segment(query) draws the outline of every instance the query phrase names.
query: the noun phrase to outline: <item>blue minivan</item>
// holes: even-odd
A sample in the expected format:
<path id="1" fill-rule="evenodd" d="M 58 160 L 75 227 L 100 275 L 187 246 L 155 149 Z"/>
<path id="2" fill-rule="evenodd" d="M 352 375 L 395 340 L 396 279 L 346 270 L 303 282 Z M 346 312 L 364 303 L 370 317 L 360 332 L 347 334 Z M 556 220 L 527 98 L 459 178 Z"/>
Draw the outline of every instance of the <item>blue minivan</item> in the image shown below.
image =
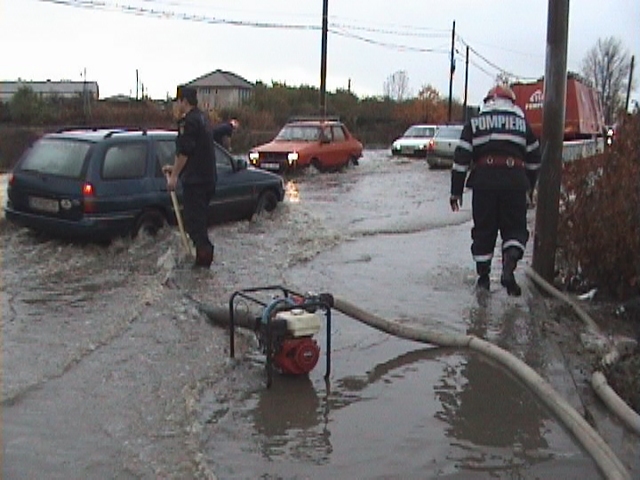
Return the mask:
<path id="1" fill-rule="evenodd" d="M 142 229 L 153 235 L 167 223 L 175 226 L 176 220 L 162 167 L 174 163 L 176 132 L 167 130 L 77 129 L 44 135 L 25 152 L 9 175 L 5 213 L 7 220 L 34 230 L 61 237 L 100 241 L 109 240 L 117 236 L 136 236 Z M 250 218 L 257 213 L 273 211 L 284 198 L 284 184 L 280 176 L 249 166 L 244 159 L 234 157 L 222 147 L 216 144 L 217 188 L 209 210 L 209 224 Z M 181 185 L 177 186 L 177 196 L 181 198 Z"/>

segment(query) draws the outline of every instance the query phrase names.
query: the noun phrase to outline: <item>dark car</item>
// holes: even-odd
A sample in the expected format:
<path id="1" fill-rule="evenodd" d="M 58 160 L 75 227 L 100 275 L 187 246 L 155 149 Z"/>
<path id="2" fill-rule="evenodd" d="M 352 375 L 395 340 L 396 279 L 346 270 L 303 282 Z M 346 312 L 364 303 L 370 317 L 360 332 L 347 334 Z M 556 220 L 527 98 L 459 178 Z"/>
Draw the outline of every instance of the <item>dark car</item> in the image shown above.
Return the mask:
<path id="1" fill-rule="evenodd" d="M 174 162 L 176 132 L 163 130 L 83 129 L 47 134 L 32 145 L 18 162 L 9 177 L 5 215 L 8 220 L 20 225 L 56 236 L 102 241 L 118 236 L 135 235 L 142 229 L 154 235 L 165 223 L 176 225 L 176 217 L 161 168 Z M 283 180 L 277 175 L 249 167 L 246 160 L 232 157 L 224 148 L 216 144 L 216 160 L 218 179 L 215 195 L 210 205 L 209 222 L 213 223 L 250 218 L 256 213 L 274 210 L 284 197 Z M 178 183 L 177 194 L 181 200 L 181 187 Z"/>
<path id="2" fill-rule="evenodd" d="M 293 121 L 286 124 L 272 141 L 254 148 L 249 153 L 249 159 L 252 164 L 260 168 L 280 173 L 286 173 L 305 168 L 311 165 L 319 171 L 337 170 L 350 164 L 357 165 L 358 159 L 362 156 L 363 146 L 349 131 L 346 126 L 337 120 L 327 119 Z"/>

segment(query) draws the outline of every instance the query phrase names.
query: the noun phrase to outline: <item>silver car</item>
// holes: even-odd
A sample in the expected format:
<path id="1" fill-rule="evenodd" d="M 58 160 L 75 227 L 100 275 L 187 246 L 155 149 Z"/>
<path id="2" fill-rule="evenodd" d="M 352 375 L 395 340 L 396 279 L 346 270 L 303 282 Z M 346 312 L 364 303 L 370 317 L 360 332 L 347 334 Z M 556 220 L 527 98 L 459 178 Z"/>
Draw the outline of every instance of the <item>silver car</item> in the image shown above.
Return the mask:
<path id="1" fill-rule="evenodd" d="M 427 152 L 426 158 L 430 168 L 451 168 L 453 164 L 453 159 L 455 150 L 459 143 L 463 125 L 445 125 L 439 127 Z"/>
<path id="2" fill-rule="evenodd" d="M 394 141 L 391 148 L 392 155 L 399 155 L 420 157 L 424 158 L 431 142 L 438 129 L 437 125 L 429 125 L 422 124 L 411 126 L 402 136 Z"/>

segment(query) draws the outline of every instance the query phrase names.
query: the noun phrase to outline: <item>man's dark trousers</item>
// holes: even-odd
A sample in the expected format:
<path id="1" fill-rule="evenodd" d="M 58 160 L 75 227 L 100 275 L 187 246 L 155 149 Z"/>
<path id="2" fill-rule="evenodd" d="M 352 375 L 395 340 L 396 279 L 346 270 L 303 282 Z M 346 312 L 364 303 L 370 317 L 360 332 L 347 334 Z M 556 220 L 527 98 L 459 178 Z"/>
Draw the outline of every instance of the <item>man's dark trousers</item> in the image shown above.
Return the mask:
<path id="1" fill-rule="evenodd" d="M 213 251 L 213 246 L 209 238 L 208 233 L 209 217 L 208 219 L 209 205 L 210 201 L 215 192 L 215 185 L 207 184 L 188 184 L 183 186 L 184 220 L 185 228 L 196 248 L 196 252 L 207 251 Z"/>

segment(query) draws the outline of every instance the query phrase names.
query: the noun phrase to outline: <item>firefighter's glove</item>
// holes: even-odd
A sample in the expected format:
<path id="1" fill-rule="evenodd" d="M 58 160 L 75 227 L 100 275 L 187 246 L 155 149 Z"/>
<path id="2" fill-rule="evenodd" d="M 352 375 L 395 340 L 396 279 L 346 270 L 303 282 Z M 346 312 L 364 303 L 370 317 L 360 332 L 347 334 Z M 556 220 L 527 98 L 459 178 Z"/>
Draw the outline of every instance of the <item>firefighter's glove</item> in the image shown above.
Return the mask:
<path id="1" fill-rule="evenodd" d="M 450 197 L 450 205 L 453 212 L 459 211 L 459 210 L 463 203 L 462 196 L 452 195 Z"/>

